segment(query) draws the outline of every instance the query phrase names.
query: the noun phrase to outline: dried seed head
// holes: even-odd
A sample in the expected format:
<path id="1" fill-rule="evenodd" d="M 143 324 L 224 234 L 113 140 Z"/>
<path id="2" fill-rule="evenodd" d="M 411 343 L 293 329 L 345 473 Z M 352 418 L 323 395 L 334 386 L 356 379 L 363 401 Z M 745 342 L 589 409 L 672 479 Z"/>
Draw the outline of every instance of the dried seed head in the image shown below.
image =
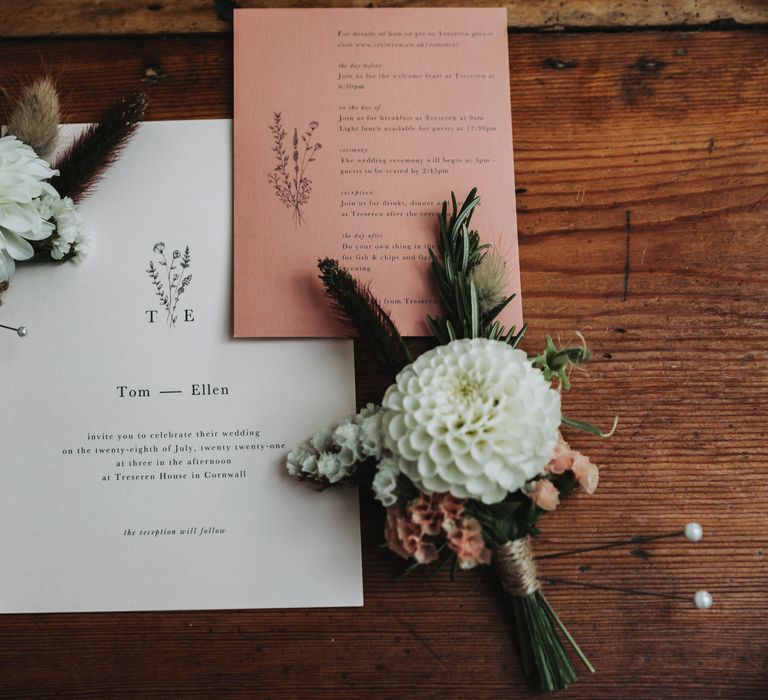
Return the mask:
<path id="1" fill-rule="evenodd" d="M 478 297 L 479 306 L 482 313 L 486 313 L 505 300 L 506 276 L 506 264 L 503 258 L 494 251 L 489 251 L 481 262 L 471 271 L 470 280 L 474 282 Z"/>
<path id="2" fill-rule="evenodd" d="M 7 133 L 15 136 L 28 145 L 41 157 L 48 159 L 55 149 L 58 141 L 58 127 L 60 119 L 60 107 L 58 95 L 52 80 L 46 77 L 35 81 L 24 89 L 8 119 Z"/>

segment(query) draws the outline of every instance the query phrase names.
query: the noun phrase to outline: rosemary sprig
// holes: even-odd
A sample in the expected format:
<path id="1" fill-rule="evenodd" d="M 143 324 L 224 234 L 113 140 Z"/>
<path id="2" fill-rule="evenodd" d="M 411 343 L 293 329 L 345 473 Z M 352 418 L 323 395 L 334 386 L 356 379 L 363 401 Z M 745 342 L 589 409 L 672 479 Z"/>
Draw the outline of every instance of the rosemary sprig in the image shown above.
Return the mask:
<path id="1" fill-rule="evenodd" d="M 61 173 L 51 179 L 51 183 L 62 197 L 66 196 L 78 200 L 91 192 L 109 166 L 117 159 L 135 131 L 144 114 L 147 103 L 146 95 L 141 92 L 134 92 L 103 112 L 98 123 L 90 126 L 70 145 L 57 162 L 56 167 Z"/>
<path id="2" fill-rule="evenodd" d="M 326 293 L 332 301 L 332 308 L 341 321 L 357 334 L 379 361 L 388 374 L 393 377 L 402 369 L 413 361 L 411 355 L 390 316 L 381 306 L 368 287 L 361 284 L 343 267 L 335 260 L 326 258 L 319 261 L 320 278 Z"/>
<path id="3" fill-rule="evenodd" d="M 438 217 L 439 235 L 437 254 L 430 246 L 429 253 L 440 300 L 446 314 L 446 318 L 427 317 L 427 322 L 432 333 L 441 344 L 446 344 L 458 338 L 476 338 L 480 337 L 503 341 L 514 347 L 518 344 L 526 330 L 524 325 L 519 331 L 514 327 L 507 329 L 495 319 L 516 295 L 505 296 L 502 301 L 489 309 L 483 310 L 478 300 L 478 292 L 471 272 L 482 263 L 491 245 L 481 244 L 478 232 L 469 228 L 473 213 L 480 201 L 476 188 L 473 188 L 459 209 L 455 195 L 451 193 L 452 209 L 448 219 L 448 205 L 445 201 Z"/>

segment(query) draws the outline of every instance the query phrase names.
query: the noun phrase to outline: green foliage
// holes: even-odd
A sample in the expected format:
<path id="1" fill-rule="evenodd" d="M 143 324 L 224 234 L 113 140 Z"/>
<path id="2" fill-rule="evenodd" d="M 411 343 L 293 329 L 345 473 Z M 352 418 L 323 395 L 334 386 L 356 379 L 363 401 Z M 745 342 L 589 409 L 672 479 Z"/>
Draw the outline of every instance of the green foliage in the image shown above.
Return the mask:
<path id="1" fill-rule="evenodd" d="M 614 418 L 614 422 L 611 430 L 607 433 L 600 430 L 600 429 L 588 422 L 572 419 L 562 414 L 561 420 L 563 425 L 573 428 L 604 438 L 611 437 L 615 431 L 618 424 L 618 416 Z"/>
<path id="2" fill-rule="evenodd" d="M 505 501 L 499 503 L 487 505 L 475 500 L 469 500 L 465 507 L 465 513 L 470 517 L 476 518 L 482 527 L 484 539 L 491 548 L 522 537 L 526 534 L 524 513 L 529 510 L 530 502 L 526 496 L 524 502 L 518 492 L 507 497 Z"/>
<path id="3" fill-rule="evenodd" d="M 446 344 L 458 338 L 486 338 L 503 341 L 516 348 L 526 329 L 524 325 L 518 332 L 515 327 L 507 329 L 495 319 L 516 295 L 510 295 L 488 311 L 482 311 L 478 299 L 478 293 L 472 277 L 473 270 L 479 265 L 490 248 L 490 244 L 481 244 L 478 232 L 470 229 L 472 216 L 480 201 L 476 188 L 473 188 L 459 209 L 455 195 L 451 192 L 452 210 L 449 219 L 447 202 L 443 203 L 442 212 L 438 215 L 439 233 L 437 254 L 430 246 L 429 251 L 433 273 L 439 296 L 446 315 L 442 318 L 427 316 L 427 322 L 431 331 L 440 344 Z"/>
<path id="4" fill-rule="evenodd" d="M 399 371 L 412 362 L 412 358 L 389 314 L 383 309 L 368 287 L 363 285 L 335 260 L 326 258 L 319 261 L 320 278 L 326 293 L 332 301 L 332 308 L 342 322 L 358 335 L 390 376 L 394 377 Z"/>
<path id="5" fill-rule="evenodd" d="M 583 342 L 581 347 L 566 347 L 558 349 L 550 336 L 546 337 L 544 352 L 532 358 L 533 365 L 542 371 L 546 380 L 550 381 L 557 378 L 564 389 L 570 390 L 570 382 L 568 374 L 572 366 L 588 363 L 592 355 L 583 337 L 579 334 Z"/>

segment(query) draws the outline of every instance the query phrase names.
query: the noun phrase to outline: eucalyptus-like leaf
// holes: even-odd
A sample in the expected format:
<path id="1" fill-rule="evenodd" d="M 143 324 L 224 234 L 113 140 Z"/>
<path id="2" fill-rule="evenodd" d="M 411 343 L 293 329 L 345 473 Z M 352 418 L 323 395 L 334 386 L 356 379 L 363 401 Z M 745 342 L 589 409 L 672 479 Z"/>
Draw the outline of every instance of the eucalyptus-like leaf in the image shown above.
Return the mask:
<path id="1" fill-rule="evenodd" d="M 604 432 L 595 426 L 588 422 L 569 418 L 567 416 L 563 415 L 561 419 L 562 424 L 567 426 L 573 428 L 604 438 L 610 437 L 614 434 L 618 424 L 618 415 L 614 419 L 613 426 L 609 432 Z"/>

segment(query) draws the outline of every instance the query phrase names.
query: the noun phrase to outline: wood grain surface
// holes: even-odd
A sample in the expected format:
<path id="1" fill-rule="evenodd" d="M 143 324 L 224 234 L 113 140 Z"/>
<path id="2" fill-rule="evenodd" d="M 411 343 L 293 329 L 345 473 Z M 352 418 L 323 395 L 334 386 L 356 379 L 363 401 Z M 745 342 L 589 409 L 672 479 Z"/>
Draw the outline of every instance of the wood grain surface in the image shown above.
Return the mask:
<path id="1" fill-rule="evenodd" d="M 524 311 L 531 328 L 524 346 L 536 350 L 547 331 L 567 342 L 581 329 L 594 349 L 595 360 L 563 401 L 568 414 L 606 425 L 619 413 L 620 427 L 611 440 L 571 435 L 573 442 L 603 467 L 596 495 L 575 497 L 544 520 L 538 553 L 592 545 L 618 538 L 676 530 L 691 519 L 703 523 L 706 537 L 696 546 L 677 539 L 540 563 L 542 575 L 684 594 L 705 588 L 714 594 L 714 608 L 700 612 L 685 602 L 549 585 L 548 596 L 596 666 L 595 676 L 583 673 L 566 697 L 593 700 L 623 698 L 765 698 L 768 685 L 768 446 L 766 442 L 768 391 L 768 31 L 511 33 L 510 60 Z M 362 518 L 365 606 L 361 609 L 4 616 L 0 620 L 0 696 L 14 697 L 507 698 L 528 697 L 494 583 L 486 571 L 394 581 L 403 564 L 381 548 L 383 523 L 380 510 L 364 497 Z M 129 89 L 144 88 L 150 96 L 150 119 L 225 117 L 231 115 L 231 39 L 217 36 L 0 42 L 0 85 L 49 70 L 58 80 L 71 122 L 94 119 L 102 107 Z M 385 385 L 368 357 L 357 353 L 359 402 L 379 399 Z"/>
<path id="2" fill-rule="evenodd" d="M 568 28 L 630 28 L 647 27 L 768 24 L 768 4 L 763 0 L 658 0 L 511 0 L 474 0 L 470 2 L 402 0 L 321 0 L 317 2 L 310 0 L 161 0 L 93 0 L 89 1 L 55 0 L 2 0 L 3 17 L 13 18 L 0 24 L 0 37 L 13 37 L 230 33 L 233 7 L 396 7 L 409 6 L 448 7 L 452 6 L 507 7 L 510 28 L 556 30 Z"/>

